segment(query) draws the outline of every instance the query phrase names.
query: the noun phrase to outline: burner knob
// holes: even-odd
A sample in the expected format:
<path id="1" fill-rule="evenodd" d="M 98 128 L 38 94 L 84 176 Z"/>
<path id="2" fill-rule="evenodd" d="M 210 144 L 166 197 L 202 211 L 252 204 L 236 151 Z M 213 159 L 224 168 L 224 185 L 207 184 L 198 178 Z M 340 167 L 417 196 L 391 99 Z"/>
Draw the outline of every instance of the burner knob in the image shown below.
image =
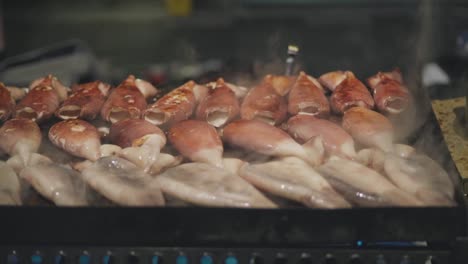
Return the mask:
<path id="1" fill-rule="evenodd" d="M 89 264 L 91 263 L 91 259 L 88 253 L 85 251 L 81 256 L 80 254 L 79 260 L 79 264 Z"/>
<path id="2" fill-rule="evenodd" d="M 312 264 L 312 259 L 310 254 L 306 253 L 302 253 L 299 261 L 299 264 Z"/>
<path id="3" fill-rule="evenodd" d="M 66 257 L 63 251 L 60 251 L 58 255 L 55 256 L 54 260 L 54 264 L 65 264 L 66 262 Z"/>
<path id="4" fill-rule="evenodd" d="M 287 259 L 285 255 L 282 253 L 278 253 L 276 256 L 276 258 L 274 262 L 274 264 L 285 264 L 287 263 Z"/>
<path id="5" fill-rule="evenodd" d="M 162 264 L 162 256 L 157 254 L 156 254 L 152 256 L 151 260 L 151 264 Z"/>
<path id="6" fill-rule="evenodd" d="M 226 258 L 224 263 L 227 264 L 238 264 L 238 259 L 234 256 L 230 256 L 226 257 Z"/>
<path id="7" fill-rule="evenodd" d="M 353 254 L 352 256 L 351 254 L 350 262 L 348 263 L 353 264 L 361 264 L 362 262 L 359 255 L 357 254 Z"/>
<path id="8" fill-rule="evenodd" d="M 139 258 L 136 254 L 135 252 L 130 252 L 130 253 L 127 258 L 127 263 L 130 264 L 136 264 L 140 263 Z"/>
<path id="9" fill-rule="evenodd" d="M 378 255 L 376 258 L 376 264 L 387 264 L 387 262 L 384 256 L 382 255 Z"/>
<path id="10" fill-rule="evenodd" d="M 400 264 L 411 264 L 411 260 L 410 260 L 409 256 L 405 255 L 406 256 L 403 256 L 401 261 Z"/>
<path id="11" fill-rule="evenodd" d="M 113 253 L 108 252 L 110 253 L 107 253 L 107 254 L 103 256 L 102 263 L 105 264 L 114 264 L 115 262 L 115 257 L 111 254 Z"/>
<path id="12" fill-rule="evenodd" d="M 213 260 L 211 256 L 209 254 L 205 253 L 200 259 L 200 264 L 213 264 Z"/>
<path id="13" fill-rule="evenodd" d="M 255 254 L 254 254 L 249 261 L 249 264 L 263 264 L 263 261 L 261 257 L 259 256 L 261 255 Z"/>
<path id="14" fill-rule="evenodd" d="M 8 255 L 7 258 L 7 263 L 10 264 L 18 264 L 19 262 L 19 258 L 14 250 L 13 252 Z"/>
<path id="15" fill-rule="evenodd" d="M 440 263 L 432 256 L 429 256 L 424 263 L 425 264 L 436 264 Z"/>
<path id="16" fill-rule="evenodd" d="M 180 256 L 177 256 L 176 260 L 176 264 L 188 264 L 188 257 L 186 255 L 182 254 L 178 255 Z"/>
<path id="17" fill-rule="evenodd" d="M 337 264 L 337 260 L 335 258 L 332 254 L 326 254 L 324 264 Z"/>
<path id="18" fill-rule="evenodd" d="M 33 254 L 31 257 L 31 264 L 42 264 L 43 262 L 42 256 L 40 254 L 36 253 L 37 254 Z"/>

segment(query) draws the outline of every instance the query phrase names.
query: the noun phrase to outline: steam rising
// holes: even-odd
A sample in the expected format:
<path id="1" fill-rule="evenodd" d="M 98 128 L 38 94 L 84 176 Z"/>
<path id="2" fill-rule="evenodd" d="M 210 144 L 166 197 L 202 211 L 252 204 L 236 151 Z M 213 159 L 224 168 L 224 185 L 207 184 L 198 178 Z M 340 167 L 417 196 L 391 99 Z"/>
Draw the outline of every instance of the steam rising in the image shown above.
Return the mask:
<path id="1" fill-rule="evenodd" d="M 434 12 L 437 10 L 436 1 L 432 0 L 422 0 L 418 8 L 417 17 L 417 24 L 413 32 L 414 39 L 410 40 L 411 54 L 406 61 L 403 62 L 406 69 L 404 76 L 405 83 L 413 96 L 413 100 L 410 104 L 408 110 L 404 113 L 398 116 L 391 118 L 395 126 L 396 132 L 396 141 L 410 143 L 419 151 L 426 154 L 444 166 L 454 183 L 459 187 L 459 182 L 458 173 L 453 165 L 447 162 L 451 161 L 451 157 L 446 155 L 446 145 L 440 134 L 437 122 L 432 113 L 431 102 L 428 91 L 422 84 L 421 75 L 424 64 L 429 62 L 434 56 L 434 29 L 439 22 L 439 16 Z"/>

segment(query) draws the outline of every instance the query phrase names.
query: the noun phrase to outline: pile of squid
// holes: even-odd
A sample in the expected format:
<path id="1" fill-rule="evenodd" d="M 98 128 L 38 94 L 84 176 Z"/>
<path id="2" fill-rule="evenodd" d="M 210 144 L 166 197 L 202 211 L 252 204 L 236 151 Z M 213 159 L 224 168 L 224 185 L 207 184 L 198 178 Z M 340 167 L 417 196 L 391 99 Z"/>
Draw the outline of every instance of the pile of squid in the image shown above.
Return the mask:
<path id="1" fill-rule="evenodd" d="M 315 78 L 302 72 L 294 76 L 268 75 L 249 88 L 226 82 L 221 78 L 212 83 L 202 84 L 190 81 L 164 95 L 150 83 L 131 75 L 116 87 L 99 81 L 66 87 L 55 77 L 51 75 L 33 81 L 27 89 L 0 85 L 0 149 L 3 159 L 0 163 L 0 205 L 40 204 L 64 206 L 191 206 L 275 208 L 289 206 L 304 206 L 318 208 L 445 206 L 454 206 L 454 185 L 449 176 L 439 164 L 410 146 L 395 142 L 394 126 L 387 116 L 404 114 L 413 100 L 398 69 L 391 72 L 379 72 L 362 83 L 351 71 L 334 71 Z"/>

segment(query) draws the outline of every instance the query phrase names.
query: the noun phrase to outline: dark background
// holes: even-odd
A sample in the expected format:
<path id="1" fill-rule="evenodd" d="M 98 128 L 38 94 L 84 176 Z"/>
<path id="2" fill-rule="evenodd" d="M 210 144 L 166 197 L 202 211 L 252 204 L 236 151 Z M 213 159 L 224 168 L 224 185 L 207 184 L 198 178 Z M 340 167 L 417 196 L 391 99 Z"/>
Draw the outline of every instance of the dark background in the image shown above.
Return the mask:
<path id="1" fill-rule="evenodd" d="M 422 63 L 454 53 L 457 35 L 468 28 L 468 1 L 389 1 L 336 0 L 326 1 L 258 1 L 208 1 L 194 0 L 191 15 L 181 17 L 168 14 L 165 1 L 84 0 L 78 1 L 48 0 L 37 1 L 15 0 L 2 2 L 6 49 L 4 55 L 8 57 L 68 39 L 80 39 L 87 43 L 99 62 L 101 71 L 107 72 L 106 78 L 121 78 L 128 73 L 143 74 L 155 64 L 166 64 L 176 61 L 182 63 L 197 63 L 216 58 L 223 62 L 225 72 L 247 72 L 256 77 L 268 72 L 281 73 L 287 45 L 291 42 L 300 46 L 300 67 L 314 75 L 337 69 L 351 69 L 360 77 L 366 77 L 380 70 L 389 70 L 397 66 L 409 74 L 417 72 Z"/>

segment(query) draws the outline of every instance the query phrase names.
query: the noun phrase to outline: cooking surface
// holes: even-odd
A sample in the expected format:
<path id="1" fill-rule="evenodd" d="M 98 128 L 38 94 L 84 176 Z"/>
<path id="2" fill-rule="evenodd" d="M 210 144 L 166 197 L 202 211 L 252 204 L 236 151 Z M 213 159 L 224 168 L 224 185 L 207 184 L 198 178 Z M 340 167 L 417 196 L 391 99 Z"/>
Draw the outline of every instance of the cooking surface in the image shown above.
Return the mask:
<path id="1" fill-rule="evenodd" d="M 228 83 L 221 78 L 216 82 L 204 85 L 189 81 L 160 98 L 154 103 L 148 103 L 157 93 L 157 89 L 147 82 L 131 75 L 114 89 L 99 81 L 73 87 L 71 93 L 54 77 L 50 75 L 32 82 L 30 91 L 15 106 L 7 105 L 2 107 L 10 110 L 14 107 L 14 118 L 6 121 L 0 130 L 1 149 L 11 157 L 3 167 L 18 174 L 23 184 L 8 184 L 4 192 L 14 204 L 35 192 L 59 206 L 107 205 L 152 206 L 187 204 L 209 206 L 271 208 L 302 204 L 309 207 L 326 208 L 417 206 L 453 206 L 458 178 L 453 171 L 448 174 L 438 161 L 427 157 L 436 150 L 425 144 L 413 147 L 401 143 L 408 141 L 407 129 L 416 127 L 410 118 L 421 118 L 416 113 L 418 100 L 412 101 L 399 70 L 380 72 L 366 80 L 370 90 L 350 70 L 325 73 L 316 79 L 302 72 L 295 76 L 268 75 L 248 89 Z M 100 133 L 101 125 L 111 131 L 107 136 Z M 2 87 L 5 93 L 18 88 Z M 10 112 L 5 112 L 4 119 L 10 118 Z M 418 134 L 422 138 L 435 136 Z M 169 157 L 169 164 L 162 160 Z"/>

